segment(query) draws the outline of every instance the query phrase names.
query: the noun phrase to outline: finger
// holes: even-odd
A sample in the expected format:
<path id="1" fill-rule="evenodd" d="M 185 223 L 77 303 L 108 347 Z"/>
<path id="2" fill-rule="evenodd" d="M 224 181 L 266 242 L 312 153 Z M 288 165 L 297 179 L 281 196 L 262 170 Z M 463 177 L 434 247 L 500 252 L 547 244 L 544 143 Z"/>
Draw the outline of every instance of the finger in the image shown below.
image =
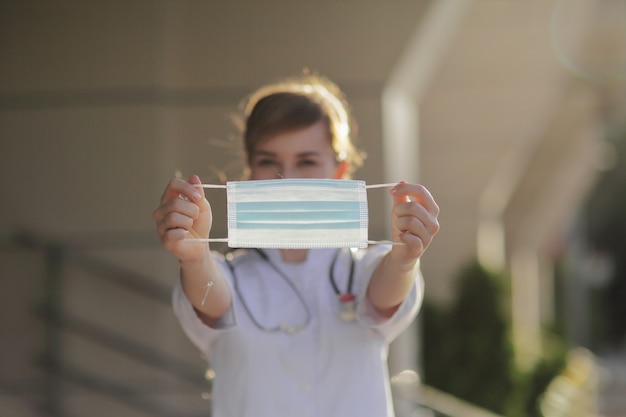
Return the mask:
<path id="1" fill-rule="evenodd" d="M 427 231 L 423 227 L 421 228 L 408 227 L 408 229 L 397 234 L 397 240 L 404 243 L 404 247 L 412 257 L 419 257 L 426 249 L 432 241 L 433 235 Z"/>
<path id="2" fill-rule="evenodd" d="M 185 229 L 170 229 L 164 233 L 161 237 L 161 241 L 164 248 L 170 252 L 174 252 L 177 244 L 186 237 L 187 237 L 188 233 Z"/>
<path id="3" fill-rule="evenodd" d="M 185 185 L 185 181 L 178 178 L 172 178 L 169 182 L 164 191 L 161 197 L 161 203 L 163 203 L 174 198 L 178 198 L 183 192 Z"/>
<path id="4" fill-rule="evenodd" d="M 165 207 L 167 208 L 168 212 L 176 212 L 191 218 L 192 219 L 196 219 L 198 216 L 200 211 L 200 207 L 196 204 L 187 200 L 177 198 L 165 203 Z"/>
<path id="5" fill-rule="evenodd" d="M 439 229 L 439 224 L 436 215 L 427 211 L 425 207 L 416 202 L 409 202 L 396 205 L 393 210 L 394 216 L 399 221 L 408 221 L 407 219 L 414 218 L 420 222 L 419 226 L 433 235 L 437 233 Z"/>
<path id="6" fill-rule="evenodd" d="M 416 201 L 426 208 L 427 211 L 437 216 L 440 210 L 433 197 L 429 191 L 423 185 L 417 184 L 411 184 L 404 181 L 403 180 L 390 189 L 390 193 L 394 198 L 394 202 L 400 203 L 412 200 Z"/>
<path id="7" fill-rule="evenodd" d="M 401 240 L 406 241 L 405 243 L 409 244 L 414 237 L 419 239 L 419 245 L 424 248 L 428 246 L 432 240 L 434 235 L 422 222 L 414 218 L 403 218 L 398 221 L 398 235 Z"/>
<path id="8" fill-rule="evenodd" d="M 167 214 L 162 221 L 157 225 L 157 230 L 164 234 L 168 231 L 174 229 L 179 229 L 188 230 L 193 227 L 193 219 L 190 217 L 177 212 L 172 212 Z"/>
<path id="9" fill-rule="evenodd" d="M 410 233 L 406 232 L 408 233 L 403 233 L 399 235 L 399 240 L 412 250 L 417 252 L 418 257 L 424 251 L 428 245 L 421 236 Z"/>
<path id="10" fill-rule="evenodd" d="M 169 200 L 183 196 L 189 200 L 195 202 L 201 201 L 202 199 L 201 189 L 191 183 L 174 177 L 168 184 L 161 198 L 162 203 Z M 192 176 L 189 181 L 193 180 L 198 184 L 200 184 L 200 179 L 196 176 Z"/>
<path id="11" fill-rule="evenodd" d="M 187 196 L 199 206 L 201 210 L 205 210 L 209 208 L 209 204 L 204 194 L 203 188 L 199 187 L 202 183 L 198 175 L 193 175 L 188 179 L 188 184 L 192 187 L 194 191 L 191 196 Z"/>
<path id="12" fill-rule="evenodd" d="M 393 210 L 394 216 L 393 223 L 398 239 L 402 240 L 409 237 L 403 235 L 411 235 L 418 236 L 424 249 L 428 247 L 434 236 L 439 231 L 439 224 L 436 216 L 427 212 L 425 208 L 416 202 L 409 202 L 396 205 Z"/>
<path id="13" fill-rule="evenodd" d="M 162 205 L 157 208 L 153 214 L 154 219 L 158 223 L 162 223 L 167 216 L 174 212 L 179 213 L 192 219 L 196 219 L 198 217 L 200 209 L 197 205 L 191 202 L 178 198 L 169 200 L 165 201 Z"/>
<path id="14" fill-rule="evenodd" d="M 403 203 L 408 201 L 406 194 L 404 194 L 398 191 L 399 186 L 407 183 L 404 181 L 405 180 L 401 181 L 390 189 L 389 192 L 392 196 L 394 201 L 394 204 L 398 204 Z"/>
<path id="15" fill-rule="evenodd" d="M 425 220 L 432 216 L 423 205 L 415 201 L 407 201 L 409 202 L 396 203 L 392 209 L 392 213 L 397 217 L 412 216 L 420 218 Z"/>
<path id="16" fill-rule="evenodd" d="M 397 218 L 396 222 L 396 227 L 400 233 L 408 232 L 414 234 L 421 234 L 428 231 L 426 226 L 421 220 L 416 217 L 412 216 L 405 216 Z"/>

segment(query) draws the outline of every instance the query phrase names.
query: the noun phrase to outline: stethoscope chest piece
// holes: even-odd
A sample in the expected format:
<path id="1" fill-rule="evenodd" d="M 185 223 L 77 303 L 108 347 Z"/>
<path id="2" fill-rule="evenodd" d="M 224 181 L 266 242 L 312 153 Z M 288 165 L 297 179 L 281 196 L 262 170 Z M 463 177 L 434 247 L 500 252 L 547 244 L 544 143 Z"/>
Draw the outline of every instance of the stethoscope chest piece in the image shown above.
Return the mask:
<path id="1" fill-rule="evenodd" d="M 347 322 L 351 322 L 356 320 L 356 298 L 353 294 L 349 293 L 346 293 L 339 295 L 340 309 L 339 314 L 339 318 L 343 321 Z"/>

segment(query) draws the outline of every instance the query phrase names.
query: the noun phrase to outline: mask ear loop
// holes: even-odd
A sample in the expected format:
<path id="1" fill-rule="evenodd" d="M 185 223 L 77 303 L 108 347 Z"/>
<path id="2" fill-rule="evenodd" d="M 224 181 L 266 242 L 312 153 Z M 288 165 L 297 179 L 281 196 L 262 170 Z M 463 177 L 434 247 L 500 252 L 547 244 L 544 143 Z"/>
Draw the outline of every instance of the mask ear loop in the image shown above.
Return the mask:
<path id="1" fill-rule="evenodd" d="M 377 184 L 365 185 L 366 190 L 367 189 L 378 188 L 389 188 L 394 186 L 398 184 L 396 183 L 387 183 L 383 184 Z"/>
<path id="2" fill-rule="evenodd" d="M 200 188 L 217 189 L 226 189 L 227 187 L 227 185 L 221 184 L 191 184 L 193 185 Z"/>
<path id="3" fill-rule="evenodd" d="M 402 242 L 396 242 L 389 240 L 368 240 L 367 243 L 370 244 L 384 244 L 388 245 L 401 246 L 406 245 Z M 378 184 L 366 185 L 365 187 L 366 189 L 383 188 L 389 188 L 394 186 L 398 184 L 396 183 L 386 183 L 382 184 Z"/>
<path id="4" fill-rule="evenodd" d="M 229 238 L 185 238 L 184 241 L 194 242 L 213 243 L 227 243 Z M 221 184 L 191 184 L 196 187 L 206 189 L 227 189 L 227 185 Z"/>
<path id="5" fill-rule="evenodd" d="M 185 238 L 184 241 L 194 242 L 211 243 L 228 243 L 229 239 L 227 238 Z M 219 184 L 192 184 L 195 186 L 200 188 L 209 189 L 227 189 L 227 185 Z M 379 244 L 396 245 L 401 246 L 405 244 L 402 242 L 396 242 L 388 240 L 368 240 L 367 243 L 370 244 Z M 383 188 L 387 188 L 392 187 L 396 185 L 396 183 L 385 183 L 383 184 L 373 184 L 364 186 L 366 189 Z"/>

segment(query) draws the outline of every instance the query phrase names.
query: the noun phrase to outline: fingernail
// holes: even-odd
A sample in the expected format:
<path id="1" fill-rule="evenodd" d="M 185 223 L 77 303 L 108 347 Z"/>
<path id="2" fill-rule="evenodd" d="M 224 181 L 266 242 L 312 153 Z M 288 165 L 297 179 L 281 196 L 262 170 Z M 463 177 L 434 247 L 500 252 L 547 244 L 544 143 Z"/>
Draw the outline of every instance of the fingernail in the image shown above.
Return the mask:
<path id="1" fill-rule="evenodd" d="M 197 201 L 198 200 L 202 197 L 201 196 L 198 192 L 194 192 L 192 195 L 193 199 Z"/>

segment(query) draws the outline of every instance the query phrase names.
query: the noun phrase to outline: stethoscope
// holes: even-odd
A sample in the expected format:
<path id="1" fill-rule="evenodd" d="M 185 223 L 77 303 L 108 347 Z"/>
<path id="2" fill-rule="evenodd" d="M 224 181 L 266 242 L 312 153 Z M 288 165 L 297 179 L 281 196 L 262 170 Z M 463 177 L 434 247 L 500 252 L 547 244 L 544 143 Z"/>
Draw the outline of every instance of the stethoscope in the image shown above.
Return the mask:
<path id="1" fill-rule="evenodd" d="M 234 283 L 234 289 L 241 301 L 243 307 L 253 323 L 259 329 L 265 332 L 273 332 L 282 331 L 288 334 L 298 332 L 306 328 L 311 321 L 312 315 L 308 306 L 302 294 L 296 287 L 286 274 L 273 263 L 265 252 L 259 249 L 252 250 L 275 271 L 289 286 L 296 295 L 304 309 L 306 316 L 304 322 L 298 325 L 292 326 L 282 323 L 273 327 L 269 327 L 265 326 L 258 321 L 250 309 L 249 306 L 239 288 L 238 280 L 235 271 L 235 267 L 230 258 L 226 257 L 226 262 L 232 274 Z M 330 282 L 333 289 L 339 300 L 340 306 L 339 318 L 344 321 L 349 322 L 356 320 L 356 297 L 352 292 L 355 263 L 353 250 L 349 250 L 351 262 L 350 271 L 346 291 L 342 293 L 339 289 L 335 277 L 335 267 L 339 256 L 343 251 L 337 250 L 330 267 L 329 274 Z"/>

